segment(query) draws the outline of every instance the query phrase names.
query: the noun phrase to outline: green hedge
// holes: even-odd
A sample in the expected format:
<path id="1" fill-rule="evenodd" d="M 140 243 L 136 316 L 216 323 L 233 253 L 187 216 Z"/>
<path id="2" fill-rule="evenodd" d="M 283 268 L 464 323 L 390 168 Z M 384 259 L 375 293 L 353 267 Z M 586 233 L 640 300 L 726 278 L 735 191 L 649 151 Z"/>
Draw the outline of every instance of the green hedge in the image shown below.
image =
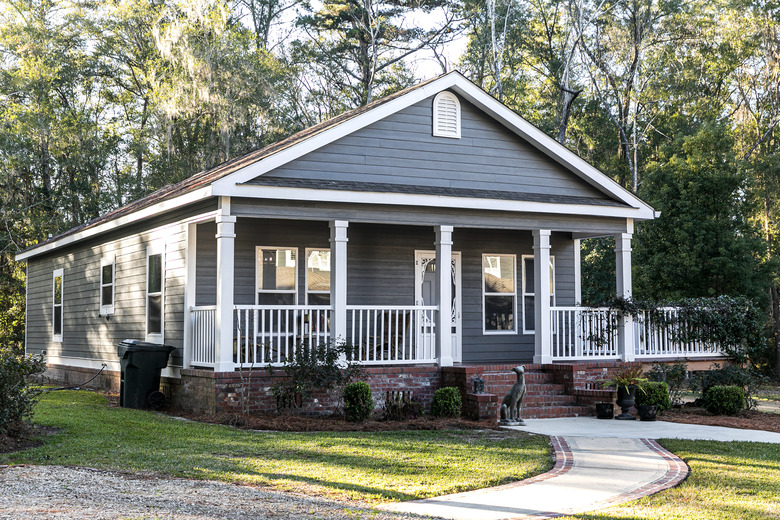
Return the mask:
<path id="1" fill-rule="evenodd" d="M 31 356 L 21 355 L 9 348 L 0 348 L 0 434 L 5 434 L 21 421 L 30 417 L 34 406 L 40 394 L 40 390 L 30 386 L 30 378 L 42 374 L 45 370 L 45 364 L 43 356 Z"/>
<path id="2" fill-rule="evenodd" d="M 347 420 L 353 422 L 362 422 L 369 418 L 374 407 L 372 396 L 372 392 L 369 386 L 366 382 L 359 381 L 347 384 L 344 390 L 345 414 Z"/>
<path id="3" fill-rule="evenodd" d="M 705 394 L 704 403 L 705 409 L 709 412 L 718 415 L 735 415 L 745 407 L 745 397 L 743 389 L 738 386 L 730 385 L 731 386 L 717 385 L 709 388 Z"/>
<path id="4" fill-rule="evenodd" d="M 458 389 L 454 387 L 444 387 L 437 390 L 434 394 L 431 410 L 431 414 L 435 417 L 458 417 L 461 415 L 462 401 L 460 393 Z"/>

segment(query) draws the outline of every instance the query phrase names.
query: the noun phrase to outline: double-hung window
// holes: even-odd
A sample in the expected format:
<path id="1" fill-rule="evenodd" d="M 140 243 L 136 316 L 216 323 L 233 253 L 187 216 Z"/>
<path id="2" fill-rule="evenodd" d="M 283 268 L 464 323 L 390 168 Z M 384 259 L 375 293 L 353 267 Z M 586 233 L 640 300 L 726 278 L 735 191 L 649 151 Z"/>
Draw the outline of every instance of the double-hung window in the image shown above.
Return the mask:
<path id="1" fill-rule="evenodd" d="M 57 342 L 62 342 L 63 328 L 63 269 L 57 269 L 53 271 L 53 277 L 52 294 L 53 298 L 52 303 L 52 341 Z"/>
<path id="2" fill-rule="evenodd" d="M 516 277 L 516 255 L 482 254 L 483 270 L 483 310 L 484 314 L 483 327 L 483 332 L 487 334 L 498 333 L 516 333 L 516 310 L 517 306 Z"/>
<path id="3" fill-rule="evenodd" d="M 164 293 L 165 269 L 164 248 L 160 246 L 149 246 L 147 250 L 146 309 L 147 313 L 146 328 L 147 340 L 159 342 L 163 342 L 164 322 Z"/>
<path id="4" fill-rule="evenodd" d="M 310 305 L 330 305 L 331 274 L 330 259 L 330 249 L 306 249 L 306 303 Z"/>
<path id="5" fill-rule="evenodd" d="M 523 333 L 530 334 L 534 333 L 535 327 L 535 300 L 534 283 L 535 285 L 534 258 L 532 255 L 522 256 L 523 268 L 522 266 L 523 278 L 522 288 L 523 296 Z M 550 256 L 550 305 L 554 307 L 555 301 L 555 260 L 553 256 Z"/>
<path id="6" fill-rule="evenodd" d="M 100 273 L 100 309 L 99 314 L 102 316 L 107 316 L 114 313 L 115 263 L 115 259 L 112 255 L 111 257 L 106 257 L 101 260 Z"/>
<path id="7" fill-rule="evenodd" d="M 256 299 L 258 305 L 297 305 L 297 279 L 296 272 L 297 248 L 287 247 L 265 247 L 261 246 L 256 248 L 256 278 L 257 282 Z"/>

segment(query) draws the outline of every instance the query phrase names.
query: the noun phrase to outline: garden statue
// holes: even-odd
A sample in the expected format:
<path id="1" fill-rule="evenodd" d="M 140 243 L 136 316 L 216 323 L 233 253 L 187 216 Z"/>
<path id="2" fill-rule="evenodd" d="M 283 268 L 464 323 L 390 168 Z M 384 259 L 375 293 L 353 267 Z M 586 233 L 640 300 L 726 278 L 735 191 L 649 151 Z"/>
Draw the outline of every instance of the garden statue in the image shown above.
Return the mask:
<path id="1" fill-rule="evenodd" d="M 506 395 L 503 400 L 500 410 L 500 424 L 510 426 L 523 425 L 525 424 L 520 417 L 520 411 L 523 399 L 526 391 L 526 387 L 524 373 L 524 366 L 520 365 L 511 370 L 517 374 L 517 381 Z"/>

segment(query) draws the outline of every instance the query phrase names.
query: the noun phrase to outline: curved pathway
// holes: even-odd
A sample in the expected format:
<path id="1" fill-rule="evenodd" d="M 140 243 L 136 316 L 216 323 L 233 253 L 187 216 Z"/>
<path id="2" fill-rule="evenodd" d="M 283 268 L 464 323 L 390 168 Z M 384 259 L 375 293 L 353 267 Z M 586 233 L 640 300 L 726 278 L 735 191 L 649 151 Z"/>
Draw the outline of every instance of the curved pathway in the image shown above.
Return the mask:
<path id="1" fill-rule="evenodd" d="M 688 476 L 688 468 L 685 463 L 652 440 L 642 439 L 608 439 L 593 437 L 567 437 L 553 436 L 551 440 L 555 451 L 556 465 L 551 471 L 530 479 L 497 487 L 422 500 L 388 505 L 381 509 L 455 519 L 491 520 L 537 518 L 551 518 L 584 511 L 590 511 L 657 492 L 676 485 Z"/>

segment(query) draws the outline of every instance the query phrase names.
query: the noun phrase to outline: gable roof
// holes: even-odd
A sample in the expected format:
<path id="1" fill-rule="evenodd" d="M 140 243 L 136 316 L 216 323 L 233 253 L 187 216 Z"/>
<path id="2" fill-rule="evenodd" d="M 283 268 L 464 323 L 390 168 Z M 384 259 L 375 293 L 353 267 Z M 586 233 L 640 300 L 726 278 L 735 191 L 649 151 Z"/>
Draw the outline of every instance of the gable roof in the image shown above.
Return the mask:
<path id="1" fill-rule="evenodd" d="M 448 89 L 459 94 L 554 161 L 615 201 L 595 204 L 591 202 L 552 197 L 544 203 L 618 206 L 630 210 L 631 214 L 619 215 L 640 220 L 654 218 L 655 212 L 650 206 L 607 176 L 492 97 L 456 70 L 420 83 L 362 107 L 351 110 L 299 132 L 287 138 L 167 186 L 95 219 L 31 247 L 17 255 L 17 260 L 23 260 L 69 243 L 96 235 L 107 229 L 160 214 L 172 208 L 214 196 L 236 196 L 236 186 L 274 186 L 274 181 L 256 179 L 268 172 L 424 99 Z M 315 189 L 355 191 L 380 191 L 399 192 L 399 188 L 379 183 L 343 183 L 339 186 L 324 183 Z M 527 200 L 539 202 L 538 198 L 509 197 L 496 191 L 479 190 L 485 193 L 468 193 L 463 189 L 461 194 L 452 190 L 438 195 L 484 199 Z"/>

